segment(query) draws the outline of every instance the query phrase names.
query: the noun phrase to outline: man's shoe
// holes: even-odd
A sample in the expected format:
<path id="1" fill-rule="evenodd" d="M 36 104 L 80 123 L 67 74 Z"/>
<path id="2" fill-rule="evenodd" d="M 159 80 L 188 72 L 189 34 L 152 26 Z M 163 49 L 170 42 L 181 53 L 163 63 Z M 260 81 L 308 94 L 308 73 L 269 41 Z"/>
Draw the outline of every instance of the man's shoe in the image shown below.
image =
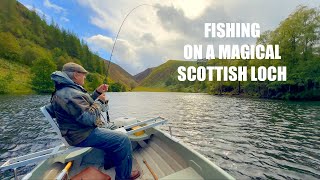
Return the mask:
<path id="1" fill-rule="evenodd" d="M 139 170 L 135 170 L 131 172 L 130 180 L 133 180 L 138 178 L 139 176 L 140 178 L 140 171 Z"/>

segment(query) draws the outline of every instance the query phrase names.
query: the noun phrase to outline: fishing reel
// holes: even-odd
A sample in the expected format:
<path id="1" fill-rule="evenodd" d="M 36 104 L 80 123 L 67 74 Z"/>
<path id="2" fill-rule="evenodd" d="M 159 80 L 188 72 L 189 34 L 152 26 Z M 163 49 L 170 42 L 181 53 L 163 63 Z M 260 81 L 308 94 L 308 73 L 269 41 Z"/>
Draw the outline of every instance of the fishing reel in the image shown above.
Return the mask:
<path id="1" fill-rule="evenodd" d="M 101 119 L 103 120 L 105 124 L 105 128 L 111 129 L 115 129 L 117 127 L 114 124 L 114 122 L 111 122 L 110 119 L 109 112 L 108 114 L 109 107 L 108 102 L 109 104 L 109 99 L 107 98 L 103 104 L 102 107 L 101 115 Z"/>

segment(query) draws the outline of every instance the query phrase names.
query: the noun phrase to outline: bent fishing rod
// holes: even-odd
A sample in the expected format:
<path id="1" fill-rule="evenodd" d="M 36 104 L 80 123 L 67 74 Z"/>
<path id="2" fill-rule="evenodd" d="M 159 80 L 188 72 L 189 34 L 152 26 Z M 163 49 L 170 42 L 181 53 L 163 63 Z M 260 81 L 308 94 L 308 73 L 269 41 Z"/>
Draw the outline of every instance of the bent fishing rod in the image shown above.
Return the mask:
<path id="1" fill-rule="evenodd" d="M 107 80 L 109 73 L 110 65 L 112 58 L 113 53 L 115 48 L 116 43 L 121 30 L 124 23 L 128 17 L 132 12 L 140 7 L 145 6 L 149 6 L 154 7 L 153 5 L 147 4 L 141 4 L 135 7 L 126 15 L 121 24 L 119 28 L 115 39 L 113 45 L 110 55 L 109 60 L 107 67 L 106 75 L 105 78 L 104 83 L 107 84 L 108 80 Z"/>
<path id="2" fill-rule="evenodd" d="M 147 4 L 141 4 L 135 7 L 126 15 L 121 24 L 119 28 L 115 39 L 113 45 L 110 55 L 109 61 L 107 67 L 106 75 L 104 80 L 104 84 L 107 84 L 108 82 L 108 78 L 110 66 L 112 60 L 112 56 L 114 51 L 117 40 L 123 25 L 125 21 L 132 12 L 140 7 L 145 6 L 149 6 L 154 7 L 153 5 Z M 110 101 L 106 101 L 104 105 L 105 107 L 106 116 L 107 120 L 107 123 L 110 123 L 110 117 L 108 111 L 109 107 L 108 106 L 108 102 Z M 103 118 L 105 117 L 103 116 L 102 116 Z"/>

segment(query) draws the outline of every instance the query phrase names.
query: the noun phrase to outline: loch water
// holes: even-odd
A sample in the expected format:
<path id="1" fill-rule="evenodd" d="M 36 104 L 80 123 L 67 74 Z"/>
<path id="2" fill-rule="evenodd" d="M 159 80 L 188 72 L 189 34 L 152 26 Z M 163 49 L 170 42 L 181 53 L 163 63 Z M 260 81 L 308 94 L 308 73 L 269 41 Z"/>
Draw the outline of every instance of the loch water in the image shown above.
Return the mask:
<path id="1" fill-rule="evenodd" d="M 161 127 L 163 131 L 168 131 L 168 126 L 171 126 L 173 135 L 189 146 L 202 154 L 237 179 L 320 179 L 320 102 L 296 102 L 232 97 L 207 95 L 206 94 L 157 92 L 125 92 L 121 93 L 108 93 L 111 120 L 123 116 L 140 118 L 141 120 L 161 115 L 169 120 L 167 125 Z M 40 107 L 47 104 L 50 99 L 50 95 L 38 95 L 16 96 L 2 95 L 0 99 L 0 164 L 4 163 L 7 159 L 19 156 L 53 147 L 61 143 L 40 111 Z M 11 171 L 0 174 L 0 179 L 5 179 L 13 176 Z M 29 171 L 33 166 L 17 169 L 20 175 Z"/>

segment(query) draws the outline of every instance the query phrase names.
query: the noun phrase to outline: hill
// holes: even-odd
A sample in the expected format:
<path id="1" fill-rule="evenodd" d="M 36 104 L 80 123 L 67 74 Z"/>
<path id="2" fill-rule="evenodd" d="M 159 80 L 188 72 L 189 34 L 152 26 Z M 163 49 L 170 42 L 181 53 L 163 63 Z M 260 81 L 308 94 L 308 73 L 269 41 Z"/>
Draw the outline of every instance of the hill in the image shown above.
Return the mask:
<path id="1" fill-rule="evenodd" d="M 177 77 L 177 68 L 180 66 L 185 66 L 187 67 L 192 65 L 196 65 L 197 64 L 193 61 L 170 60 L 169 60 L 168 61 L 161 65 L 152 69 L 151 73 L 145 78 L 141 81 L 140 86 L 145 87 L 157 87 L 157 88 L 161 87 L 165 87 L 169 89 L 170 90 L 177 91 L 176 87 L 172 86 L 175 83 L 172 83 L 178 81 L 176 77 Z"/>
<path id="2" fill-rule="evenodd" d="M 134 76 L 135 81 L 138 83 L 142 82 L 152 71 L 154 68 L 147 68 L 147 69 L 135 75 Z"/>
<path id="3" fill-rule="evenodd" d="M 0 60 L 0 94 L 6 93 L 19 94 L 28 94 L 32 93 L 31 84 L 31 77 L 30 68 L 27 66 L 16 63 L 9 62 L 5 60 L 1 59 Z"/>
<path id="4" fill-rule="evenodd" d="M 136 89 L 161 88 L 166 88 L 172 91 L 195 92 L 206 92 L 212 94 L 222 95 L 223 94 L 232 95 L 253 96 L 263 98 L 294 100 L 320 100 L 320 36 L 319 32 L 320 26 L 320 8 L 309 8 L 305 6 L 298 6 L 296 10 L 292 13 L 273 30 L 263 32 L 257 40 L 256 44 L 267 45 L 280 45 L 280 51 L 281 60 L 258 59 L 242 60 L 225 60 L 213 59 L 202 65 L 207 66 L 247 66 L 247 68 L 256 67 L 256 69 L 261 66 L 267 67 L 274 66 L 286 66 L 286 81 L 257 81 L 249 79 L 248 81 L 218 81 L 214 77 L 212 81 L 208 81 L 208 77 L 205 81 L 198 81 L 190 82 L 186 81 L 182 82 L 178 81 L 176 71 L 178 66 L 182 65 L 187 66 L 192 65 L 192 62 L 178 61 L 169 61 L 153 69 L 151 73 L 142 81 L 140 85 L 148 88 L 138 88 Z M 215 72 L 212 76 L 216 77 Z"/>
<path id="5" fill-rule="evenodd" d="M 15 0 L 2 0 L 0 3 L 0 59 L 7 62 L 4 64 L 14 64 L 15 68 L 10 69 L 14 75 L 18 73 L 17 69 L 26 69 L 24 78 L 30 78 L 25 81 L 28 85 L 29 89 L 23 93 L 37 92 L 35 93 L 47 93 L 53 91 L 53 85 L 50 78 L 50 74 L 56 70 L 61 70 L 64 63 L 71 62 L 75 62 L 85 67 L 90 73 L 86 81 L 85 87 L 90 91 L 94 89 L 98 84 L 102 83 L 105 76 L 106 70 L 105 61 L 97 55 L 91 52 L 87 44 L 81 40 L 73 33 L 67 30 L 61 28 L 54 22 L 48 24 L 44 18 L 39 17 L 35 11 L 31 11 Z M 110 78 L 109 82 L 113 82 L 111 85 L 115 91 L 123 90 L 135 84 L 133 77 L 117 65 L 113 64 L 110 68 Z M 1 93 L 18 93 L 15 91 L 10 91 L 11 86 L 18 86 L 18 80 L 14 81 L 9 85 L 5 83 L 7 76 L 5 72 L 0 72 L 0 81 L 3 85 Z M 5 69 L 5 67 L 0 68 Z"/>
<path id="6" fill-rule="evenodd" d="M 111 62 L 110 65 L 109 73 L 110 77 L 114 82 L 118 82 L 125 85 L 127 88 L 131 89 L 137 86 L 137 82 L 136 82 L 134 77 L 126 71 L 123 68 L 116 64 Z M 108 61 L 105 61 L 106 66 L 108 63 Z"/>

